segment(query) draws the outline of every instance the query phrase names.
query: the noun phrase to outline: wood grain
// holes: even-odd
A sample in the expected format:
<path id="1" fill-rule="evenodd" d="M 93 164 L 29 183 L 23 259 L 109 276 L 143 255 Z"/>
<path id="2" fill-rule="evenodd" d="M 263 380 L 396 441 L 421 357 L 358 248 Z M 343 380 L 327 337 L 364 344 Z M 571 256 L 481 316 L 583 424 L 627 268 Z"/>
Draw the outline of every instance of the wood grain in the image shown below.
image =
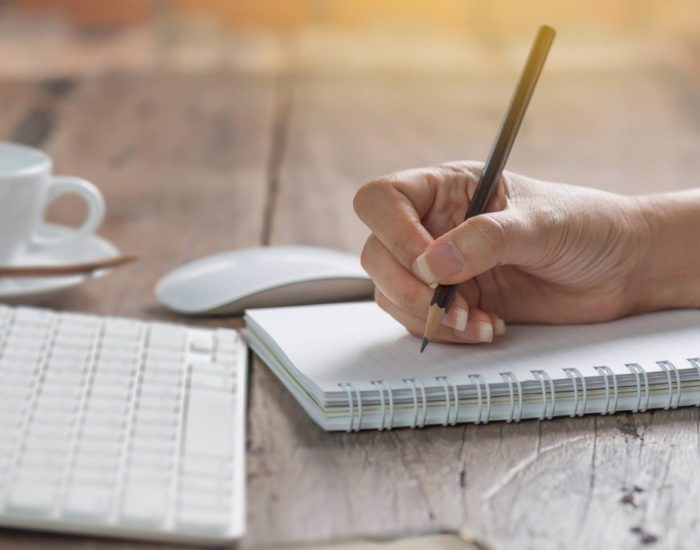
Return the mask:
<path id="1" fill-rule="evenodd" d="M 138 33 L 98 42 L 107 64 L 99 69 L 91 45 L 70 37 L 71 58 L 63 65 L 69 80 L 38 78 L 41 62 L 24 74 L 13 64 L 4 78 L 0 67 L 0 138 L 36 142 L 55 156 L 57 172 L 77 174 L 93 181 L 105 192 L 108 208 L 103 234 L 123 249 L 143 256 L 139 263 L 47 302 L 54 308 L 175 320 L 156 304 L 151 288 L 163 273 L 182 262 L 208 253 L 262 242 L 319 244 L 359 252 L 367 233 L 350 209 L 352 197 L 360 183 L 393 170 L 463 158 L 484 159 L 516 77 L 510 73 L 479 70 L 430 71 L 428 63 L 415 70 L 377 72 L 375 66 L 339 65 L 328 71 L 329 48 L 321 64 L 271 51 L 269 39 L 248 42 L 252 59 L 275 59 L 264 71 L 247 71 L 212 54 L 186 57 L 185 39 L 175 41 L 177 50 L 148 50 L 136 61 L 133 53 L 158 42 Z M 262 548 L 465 526 L 496 548 L 694 548 L 700 534 L 694 503 L 700 495 L 700 429 L 697 409 L 535 422 L 352 434 L 329 434 L 318 429 L 266 367 L 255 360 L 251 375 L 247 468 L 248 533 L 243 547 Z M 641 59 L 635 64 L 572 67 L 545 72 L 508 168 L 539 177 L 631 193 L 694 186 L 700 172 L 700 104 L 697 65 Z M 0 530 L 0 549 L 75 548 L 149 548 L 153 545 Z M 64 201 L 52 208 L 52 219 L 68 223 L 80 217 L 80 206 Z M 76 59 L 90 60 L 84 72 L 75 72 Z M 229 319 L 201 321 L 207 324 L 241 324 Z M 55 78 L 55 67 L 46 62 L 45 72 Z M 298 43 L 279 41 L 293 51 Z"/>
<path id="2" fill-rule="evenodd" d="M 252 408 L 249 489 L 255 494 L 250 521 L 253 540 L 266 545 L 284 539 L 298 542 L 392 532 L 418 532 L 429 528 L 466 526 L 496 547 L 507 548 L 632 548 L 652 544 L 660 548 L 688 547 L 700 528 L 685 500 L 700 488 L 682 479 L 698 462 L 697 410 L 519 423 L 360 434 L 326 434 L 317 429 L 267 370 L 255 368 L 255 385 L 259 390 Z M 509 95 L 513 76 L 504 74 L 458 75 L 436 78 L 430 75 L 302 74 L 296 77 L 271 242 L 303 242 L 359 250 L 366 234 L 351 212 L 351 199 L 358 184 L 389 171 L 462 158 L 484 158 Z M 629 194 L 693 186 L 700 171 L 700 128 L 693 116 L 698 92 L 681 70 L 674 65 L 578 72 L 556 71 L 545 74 L 514 151 L 511 169 L 536 176 Z"/>

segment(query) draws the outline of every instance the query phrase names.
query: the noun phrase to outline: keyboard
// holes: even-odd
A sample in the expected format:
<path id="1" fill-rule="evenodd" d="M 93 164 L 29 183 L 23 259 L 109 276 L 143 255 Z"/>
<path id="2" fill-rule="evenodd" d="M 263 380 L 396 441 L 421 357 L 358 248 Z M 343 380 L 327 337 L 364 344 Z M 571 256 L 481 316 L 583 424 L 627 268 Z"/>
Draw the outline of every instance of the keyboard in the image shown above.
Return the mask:
<path id="1" fill-rule="evenodd" d="M 166 541 L 219 544 L 240 538 L 244 531 L 244 463 L 247 348 L 236 331 L 225 329 L 203 329 L 176 325 L 0 305 L 0 526 Z"/>

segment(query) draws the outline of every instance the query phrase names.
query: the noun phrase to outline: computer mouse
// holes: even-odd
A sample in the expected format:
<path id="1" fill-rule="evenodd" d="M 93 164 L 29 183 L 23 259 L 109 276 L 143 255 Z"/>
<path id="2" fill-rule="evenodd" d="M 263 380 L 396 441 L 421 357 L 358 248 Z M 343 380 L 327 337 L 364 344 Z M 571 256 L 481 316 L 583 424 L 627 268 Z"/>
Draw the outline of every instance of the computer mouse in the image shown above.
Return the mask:
<path id="1" fill-rule="evenodd" d="M 244 309 L 370 299 L 375 288 L 355 255 L 324 248 L 307 246 L 268 246 L 231 251 L 210 256 L 180 266 L 164 276 L 157 284 L 155 293 L 162 304 L 178 313 L 190 315 L 217 315 L 242 313 Z"/>

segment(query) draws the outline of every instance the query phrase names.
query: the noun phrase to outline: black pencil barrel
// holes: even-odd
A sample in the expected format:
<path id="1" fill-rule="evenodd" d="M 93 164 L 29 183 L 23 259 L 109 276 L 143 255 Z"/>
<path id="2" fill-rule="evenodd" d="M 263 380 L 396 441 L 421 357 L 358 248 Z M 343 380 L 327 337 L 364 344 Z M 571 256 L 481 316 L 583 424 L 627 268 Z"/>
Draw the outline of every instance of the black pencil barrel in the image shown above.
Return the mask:
<path id="1" fill-rule="evenodd" d="M 556 33 L 551 27 L 541 26 L 529 54 L 524 68 L 509 107 L 498 131 L 493 145 L 485 164 L 476 189 L 466 213 L 465 219 L 484 213 L 509 156 L 531 98 L 537 83 Z M 455 285 L 438 285 L 434 293 L 431 305 L 436 304 L 447 312 L 456 292 Z"/>

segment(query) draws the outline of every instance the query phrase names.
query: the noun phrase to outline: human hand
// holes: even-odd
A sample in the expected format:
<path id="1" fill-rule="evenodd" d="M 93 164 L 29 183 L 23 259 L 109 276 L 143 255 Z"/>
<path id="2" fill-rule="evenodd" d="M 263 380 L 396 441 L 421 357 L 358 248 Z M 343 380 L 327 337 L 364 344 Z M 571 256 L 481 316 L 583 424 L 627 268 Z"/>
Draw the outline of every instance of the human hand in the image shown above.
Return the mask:
<path id="1" fill-rule="evenodd" d="M 638 309 L 639 269 L 649 254 L 650 228 L 636 198 L 580 187 L 543 182 L 509 172 L 503 173 L 485 214 L 463 220 L 482 168 L 480 163 L 462 162 L 394 173 L 369 182 L 358 190 L 353 204 L 358 215 L 371 231 L 362 254 L 362 265 L 376 284 L 376 302 L 415 335 L 421 335 L 435 283 L 458 285 L 454 301 L 435 337 L 440 341 L 468 343 L 487 342 L 506 331 L 504 322 L 557 324 L 605 321 L 624 316 Z"/>

